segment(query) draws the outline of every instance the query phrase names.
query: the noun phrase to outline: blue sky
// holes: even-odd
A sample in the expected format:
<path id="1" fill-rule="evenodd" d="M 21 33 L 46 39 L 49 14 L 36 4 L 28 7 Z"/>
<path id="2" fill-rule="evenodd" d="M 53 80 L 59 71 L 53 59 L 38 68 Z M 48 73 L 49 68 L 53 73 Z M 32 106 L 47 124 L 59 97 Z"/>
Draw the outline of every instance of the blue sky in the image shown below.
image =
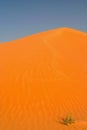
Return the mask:
<path id="1" fill-rule="evenodd" d="M 0 41 L 8 41 L 22 37 L 33 34 L 39 32 L 56 28 L 65 27 L 74 28 L 78 30 L 80 30 L 84 32 L 87 32 L 87 0 L 30 0 L 0 0 Z"/>

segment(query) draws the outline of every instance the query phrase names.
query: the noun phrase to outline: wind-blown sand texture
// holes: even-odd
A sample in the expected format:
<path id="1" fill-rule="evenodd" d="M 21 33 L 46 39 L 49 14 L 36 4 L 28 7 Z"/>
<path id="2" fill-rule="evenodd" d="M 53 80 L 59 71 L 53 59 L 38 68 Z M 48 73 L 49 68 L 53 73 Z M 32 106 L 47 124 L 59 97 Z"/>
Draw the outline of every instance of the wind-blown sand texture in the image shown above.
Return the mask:
<path id="1" fill-rule="evenodd" d="M 87 130 L 87 34 L 73 29 L 65 28 L 55 29 L 35 34 L 22 38 L 1 44 L 0 45 L 0 130 Z M 68 114 L 72 114 L 77 123 L 67 126 L 66 126 L 61 123 L 61 119 Z"/>

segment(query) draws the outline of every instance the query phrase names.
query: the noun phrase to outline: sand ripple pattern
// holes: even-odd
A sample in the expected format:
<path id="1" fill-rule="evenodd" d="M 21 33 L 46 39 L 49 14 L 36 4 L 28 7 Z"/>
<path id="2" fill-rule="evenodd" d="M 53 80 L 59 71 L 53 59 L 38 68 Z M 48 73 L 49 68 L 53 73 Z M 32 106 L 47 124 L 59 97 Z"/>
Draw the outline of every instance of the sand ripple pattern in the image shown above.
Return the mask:
<path id="1" fill-rule="evenodd" d="M 87 130 L 87 100 L 86 102 L 87 96 L 87 39 L 87 35 L 83 33 L 76 31 L 63 29 L 59 29 L 38 34 L 25 38 L 16 40 L 8 43 L 1 44 L 0 47 L 0 130 Z M 76 123 L 67 127 L 60 123 L 62 117 L 63 117 L 67 114 L 72 114 L 75 119 L 76 119 Z"/>

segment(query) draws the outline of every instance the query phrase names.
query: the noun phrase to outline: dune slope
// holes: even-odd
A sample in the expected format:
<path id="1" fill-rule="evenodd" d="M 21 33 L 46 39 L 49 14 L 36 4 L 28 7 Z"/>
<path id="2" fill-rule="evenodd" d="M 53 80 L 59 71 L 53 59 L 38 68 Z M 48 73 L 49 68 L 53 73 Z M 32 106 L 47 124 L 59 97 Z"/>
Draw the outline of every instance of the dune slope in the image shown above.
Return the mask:
<path id="1" fill-rule="evenodd" d="M 87 130 L 87 94 L 86 96 L 87 90 L 87 34 L 73 29 L 65 28 L 56 29 L 47 31 L 22 38 L 15 40 L 6 43 L 0 44 L 0 130 L 83 130 L 81 129 Z M 61 123 L 61 119 L 68 114 L 72 114 L 72 115 L 76 121 L 76 123 L 72 125 L 66 126 Z"/>

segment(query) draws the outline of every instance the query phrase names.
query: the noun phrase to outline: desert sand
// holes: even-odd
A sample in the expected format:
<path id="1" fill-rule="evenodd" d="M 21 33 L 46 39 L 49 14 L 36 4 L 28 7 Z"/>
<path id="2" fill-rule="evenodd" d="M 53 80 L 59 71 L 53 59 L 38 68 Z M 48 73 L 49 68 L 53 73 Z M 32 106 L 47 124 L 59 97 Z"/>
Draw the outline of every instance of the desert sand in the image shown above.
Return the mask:
<path id="1" fill-rule="evenodd" d="M 74 29 L 66 28 L 60 28 L 46 31 L 21 38 L 8 42 L 0 44 L 0 130 L 87 130 L 87 34 Z M 61 123 L 62 118 L 71 113 L 76 122 L 68 126 Z"/>

